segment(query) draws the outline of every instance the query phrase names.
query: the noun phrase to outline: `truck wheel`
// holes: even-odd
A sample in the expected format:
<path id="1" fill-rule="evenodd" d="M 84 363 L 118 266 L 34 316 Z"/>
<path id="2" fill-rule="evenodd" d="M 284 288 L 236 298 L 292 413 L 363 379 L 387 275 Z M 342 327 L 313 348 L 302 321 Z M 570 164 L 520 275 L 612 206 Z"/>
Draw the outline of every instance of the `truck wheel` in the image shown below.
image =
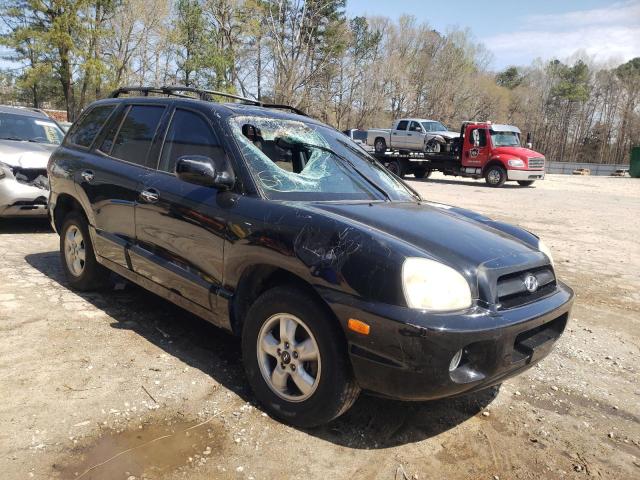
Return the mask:
<path id="1" fill-rule="evenodd" d="M 487 184 L 492 187 L 501 187 L 506 182 L 507 176 L 507 172 L 502 166 L 498 165 L 492 165 L 486 170 L 485 175 L 485 179 Z"/>
<path id="2" fill-rule="evenodd" d="M 415 178 L 424 179 L 429 178 L 432 172 L 432 170 L 431 169 L 421 168 L 415 168 L 413 172 Z"/>
<path id="3" fill-rule="evenodd" d="M 93 290 L 103 286 L 107 283 L 110 274 L 109 270 L 98 263 L 95 257 L 86 219 L 80 212 L 71 212 L 64 218 L 62 228 L 60 232 L 60 252 L 63 269 L 70 286 L 75 289 L 83 291 Z"/>
<path id="4" fill-rule="evenodd" d="M 387 168 L 388 170 L 397 176 L 401 178 L 404 176 L 404 169 L 402 163 L 398 160 L 393 160 L 388 163 Z"/>
<path id="5" fill-rule="evenodd" d="M 517 182 L 519 185 L 527 187 L 527 186 L 531 186 L 534 182 L 533 180 L 529 180 L 527 181 L 517 181 Z"/>
<path id="6" fill-rule="evenodd" d="M 427 142 L 426 142 L 424 146 L 424 153 L 439 153 L 441 150 L 441 146 L 439 142 L 432 140 Z"/>
<path id="7" fill-rule="evenodd" d="M 375 152 L 379 154 L 383 154 L 385 153 L 387 149 L 386 142 L 383 138 L 377 138 L 374 144 Z"/>
<path id="8" fill-rule="evenodd" d="M 304 291 L 290 286 L 280 286 L 271 289 L 261 295 L 249 309 L 242 333 L 242 347 L 243 361 L 249 382 L 256 396 L 269 414 L 285 422 L 302 427 L 311 427 L 326 423 L 347 411 L 358 397 L 360 390 L 353 377 L 346 350 L 346 344 L 338 325 L 324 306 Z"/>

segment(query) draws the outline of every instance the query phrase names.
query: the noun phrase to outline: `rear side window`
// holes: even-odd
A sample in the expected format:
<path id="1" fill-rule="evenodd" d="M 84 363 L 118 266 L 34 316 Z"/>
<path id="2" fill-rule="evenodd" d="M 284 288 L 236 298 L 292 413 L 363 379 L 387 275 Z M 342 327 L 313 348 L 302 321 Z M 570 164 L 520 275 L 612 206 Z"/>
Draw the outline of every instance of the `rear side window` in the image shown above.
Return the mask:
<path id="1" fill-rule="evenodd" d="M 223 167 L 216 160 L 223 160 L 223 151 L 214 132 L 206 120 L 197 113 L 181 109 L 176 109 L 166 136 L 158 169 L 164 171 L 172 173 L 175 171 L 175 164 L 180 157 L 193 155 L 209 157 L 217 168 Z"/>
<path id="2" fill-rule="evenodd" d="M 105 105 L 103 106 L 97 106 L 93 108 L 85 115 L 73 126 L 68 138 L 68 142 L 77 145 L 88 148 L 92 143 L 111 113 L 115 107 L 114 105 Z"/>
<path id="3" fill-rule="evenodd" d="M 107 153 L 116 158 L 140 165 L 147 166 L 147 158 L 150 147 L 155 134 L 165 109 L 165 106 L 135 105 L 130 107 L 118 129 L 116 137 L 109 145 L 111 151 Z M 102 150 L 104 151 L 105 145 L 103 142 Z"/>

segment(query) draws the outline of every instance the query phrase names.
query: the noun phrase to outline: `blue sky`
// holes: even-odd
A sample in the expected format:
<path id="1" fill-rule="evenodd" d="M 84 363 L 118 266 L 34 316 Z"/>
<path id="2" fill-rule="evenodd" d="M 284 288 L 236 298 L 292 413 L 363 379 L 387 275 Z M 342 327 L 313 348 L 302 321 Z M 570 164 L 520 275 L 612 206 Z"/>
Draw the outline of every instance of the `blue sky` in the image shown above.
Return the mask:
<path id="1" fill-rule="evenodd" d="M 406 0 L 347 0 L 347 15 L 384 16 L 396 18 L 404 14 L 412 14 L 420 21 L 426 22 L 438 31 L 445 32 L 449 27 L 470 28 L 476 40 L 483 43 L 493 54 L 492 68 L 501 69 L 509 65 L 526 65 L 536 58 L 549 59 L 555 57 L 564 60 L 580 50 L 597 62 L 609 62 L 620 63 L 640 55 L 640 0 L 605 1 L 601 0 L 556 0 L 516 1 L 491 0 L 484 2 L 466 0 L 432 1 Z"/>

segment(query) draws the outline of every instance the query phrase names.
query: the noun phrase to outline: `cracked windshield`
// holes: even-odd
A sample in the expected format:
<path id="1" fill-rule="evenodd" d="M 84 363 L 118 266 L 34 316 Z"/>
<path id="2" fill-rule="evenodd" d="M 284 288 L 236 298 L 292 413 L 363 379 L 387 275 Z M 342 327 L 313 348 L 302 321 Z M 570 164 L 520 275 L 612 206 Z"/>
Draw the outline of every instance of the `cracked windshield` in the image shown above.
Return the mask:
<path id="1" fill-rule="evenodd" d="M 417 199 L 415 194 L 386 172 L 383 168 L 356 145 L 340 133 L 324 126 L 292 120 L 255 116 L 244 116 L 231 119 L 231 127 L 253 174 L 266 196 L 272 199 L 307 200 L 393 200 L 404 201 Z"/>

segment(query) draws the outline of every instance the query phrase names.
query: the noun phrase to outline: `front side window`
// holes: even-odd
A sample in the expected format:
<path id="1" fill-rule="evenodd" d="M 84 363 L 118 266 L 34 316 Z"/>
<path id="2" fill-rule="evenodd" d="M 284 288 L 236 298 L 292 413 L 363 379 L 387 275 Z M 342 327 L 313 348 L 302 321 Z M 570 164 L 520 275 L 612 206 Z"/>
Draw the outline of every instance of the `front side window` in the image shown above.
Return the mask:
<path id="1" fill-rule="evenodd" d="M 147 158 L 150 147 L 161 118 L 165 110 L 165 106 L 145 105 L 134 105 L 129 108 L 124 119 L 119 127 L 117 135 L 112 144 L 110 155 L 116 158 L 124 160 L 133 163 L 147 166 Z"/>
<path id="2" fill-rule="evenodd" d="M 0 139 L 27 142 L 42 143 L 58 145 L 62 141 L 64 134 L 58 126 L 53 122 L 44 118 L 39 118 L 26 115 L 3 113 L 0 116 Z"/>
<path id="3" fill-rule="evenodd" d="M 491 139 L 494 147 L 509 146 L 520 146 L 520 137 L 518 133 L 513 131 L 501 131 L 499 132 L 491 131 Z"/>
<path id="4" fill-rule="evenodd" d="M 399 122 L 396 129 L 399 130 L 405 130 L 407 129 L 408 121 L 404 121 L 404 120 Z"/>
<path id="5" fill-rule="evenodd" d="M 469 132 L 469 142 L 472 146 L 474 144 L 473 135 L 473 130 L 477 130 L 479 134 L 479 147 L 484 147 L 487 145 L 486 130 L 483 128 L 478 128 L 476 129 L 470 129 Z"/>
<path id="6" fill-rule="evenodd" d="M 410 125 L 410 131 L 421 132 L 422 130 L 422 129 L 418 123 L 419 122 L 412 121 Z"/>
<path id="7" fill-rule="evenodd" d="M 253 176 L 267 197 L 271 199 L 309 200 L 409 200 L 416 197 L 404 184 L 391 175 L 376 161 L 365 152 L 344 138 L 340 133 L 322 125 L 295 120 L 254 116 L 241 116 L 230 119 L 231 129 Z"/>
<path id="8" fill-rule="evenodd" d="M 181 109 L 176 109 L 167 133 L 163 147 L 159 165 L 159 170 L 173 173 L 178 159 L 184 156 L 203 156 L 209 158 L 215 163 L 223 158 L 224 153 L 213 130 L 205 119 L 197 113 Z M 216 168 L 221 168 L 221 165 L 216 165 Z"/>
<path id="9" fill-rule="evenodd" d="M 84 147 L 88 147 L 91 145 L 109 116 L 116 106 L 108 105 L 100 106 L 100 105 L 93 108 L 85 115 L 80 119 L 78 123 L 73 126 L 69 135 L 68 140 L 70 143 Z"/>

